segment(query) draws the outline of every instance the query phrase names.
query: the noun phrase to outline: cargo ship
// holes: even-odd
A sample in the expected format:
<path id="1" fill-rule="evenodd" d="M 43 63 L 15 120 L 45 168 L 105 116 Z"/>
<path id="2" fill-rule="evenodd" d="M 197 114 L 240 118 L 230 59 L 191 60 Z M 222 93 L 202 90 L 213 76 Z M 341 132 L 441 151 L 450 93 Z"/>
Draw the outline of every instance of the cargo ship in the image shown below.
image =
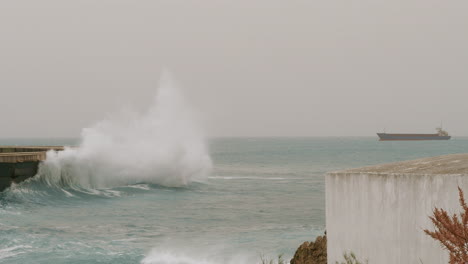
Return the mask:
<path id="1" fill-rule="evenodd" d="M 451 136 L 445 131 L 444 131 L 441 127 L 437 128 L 436 127 L 437 133 L 431 134 L 410 134 L 388 133 L 377 133 L 378 137 L 379 137 L 380 141 L 403 141 L 424 140 L 447 140 L 451 139 Z"/>

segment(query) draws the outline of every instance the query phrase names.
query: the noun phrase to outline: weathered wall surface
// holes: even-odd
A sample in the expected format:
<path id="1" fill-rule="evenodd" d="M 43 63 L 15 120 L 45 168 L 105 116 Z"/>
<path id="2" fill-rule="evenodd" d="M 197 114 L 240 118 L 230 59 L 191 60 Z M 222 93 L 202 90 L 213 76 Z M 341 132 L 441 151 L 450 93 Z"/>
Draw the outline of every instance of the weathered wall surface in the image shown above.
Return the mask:
<path id="1" fill-rule="evenodd" d="M 372 174 L 372 169 L 367 169 L 363 171 L 329 173 L 326 177 L 326 225 L 328 240 L 328 263 L 343 260 L 343 253 L 352 251 L 361 259 L 368 259 L 370 264 L 401 264 L 416 263 L 433 264 L 448 263 L 448 254 L 441 248 L 439 244 L 422 231 L 427 228 L 433 231 L 433 226 L 428 218 L 434 207 L 441 207 L 446 209 L 450 212 L 460 212 L 457 186 L 461 187 L 468 195 L 468 175 L 456 174 L 419 174 L 391 173 L 380 172 Z"/>

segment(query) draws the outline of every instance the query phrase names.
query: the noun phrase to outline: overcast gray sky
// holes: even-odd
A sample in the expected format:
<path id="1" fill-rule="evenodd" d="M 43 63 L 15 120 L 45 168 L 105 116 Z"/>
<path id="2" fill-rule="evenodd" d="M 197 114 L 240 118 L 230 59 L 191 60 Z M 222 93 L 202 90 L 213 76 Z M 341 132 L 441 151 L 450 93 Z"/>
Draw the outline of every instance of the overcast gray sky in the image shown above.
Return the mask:
<path id="1" fill-rule="evenodd" d="M 0 0 L 0 137 L 76 137 L 82 129 L 127 105 L 142 109 L 151 103 L 162 67 L 171 69 L 191 104 L 204 114 L 209 136 L 371 136 L 385 128 L 390 132 L 431 132 L 443 120 L 445 128 L 453 135 L 468 136 L 468 1 L 412 0 L 371 1 L 363 0 L 256 1 L 188 0 L 147 1 L 125 0 Z"/>

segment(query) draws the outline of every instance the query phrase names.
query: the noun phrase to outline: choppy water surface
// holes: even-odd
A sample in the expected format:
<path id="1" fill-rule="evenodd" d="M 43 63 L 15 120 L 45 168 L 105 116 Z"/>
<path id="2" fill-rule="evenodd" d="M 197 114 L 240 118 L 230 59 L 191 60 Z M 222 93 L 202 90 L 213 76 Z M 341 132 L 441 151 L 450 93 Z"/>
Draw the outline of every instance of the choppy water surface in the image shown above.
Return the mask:
<path id="1" fill-rule="evenodd" d="M 205 181 L 192 183 L 185 187 L 171 188 L 145 182 L 112 188 L 94 188 L 48 185 L 38 180 L 32 180 L 16 186 L 0 194 L 0 263 L 179 263 L 258 263 L 260 253 L 273 256 L 283 252 L 288 259 L 303 241 L 310 240 L 323 233 L 325 226 L 324 174 L 328 171 L 435 155 L 468 152 L 468 139 L 457 138 L 442 142 L 379 142 L 373 138 L 234 138 L 211 140 L 209 145 L 214 168 L 209 177 Z M 0 139 L 2 145 L 29 145 L 77 144 L 75 140 L 64 139 Z"/>

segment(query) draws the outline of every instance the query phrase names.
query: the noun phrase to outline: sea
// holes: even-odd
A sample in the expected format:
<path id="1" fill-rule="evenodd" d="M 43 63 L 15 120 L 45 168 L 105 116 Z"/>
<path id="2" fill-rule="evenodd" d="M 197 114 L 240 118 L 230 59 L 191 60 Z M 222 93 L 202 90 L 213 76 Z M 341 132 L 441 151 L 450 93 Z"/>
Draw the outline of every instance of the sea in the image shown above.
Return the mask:
<path id="1" fill-rule="evenodd" d="M 117 181 L 113 184 L 91 181 L 55 181 L 48 179 L 50 170 L 42 170 L 42 174 L 22 183 L 13 186 L 0 194 L 0 263 L 96 263 L 191 264 L 235 264 L 260 263 L 262 259 L 275 259 L 282 254 L 284 260 L 289 260 L 299 245 L 306 241 L 311 241 L 326 231 L 325 206 L 325 176 L 327 172 L 369 165 L 455 153 L 466 153 L 468 149 L 468 138 L 455 137 L 447 141 L 425 141 L 380 142 L 374 137 L 239 138 L 212 138 L 207 140 L 206 150 L 211 160 L 211 169 L 202 177 L 179 184 L 169 181 L 155 181 L 139 174 L 177 175 L 173 171 L 161 166 L 141 171 L 137 169 L 148 164 L 132 158 L 132 164 L 124 164 L 116 172 L 98 169 L 97 165 L 87 167 L 86 175 L 110 178 L 114 175 L 139 179 L 135 181 Z M 23 139 L 0 139 L 0 145 L 80 145 L 82 140 L 58 138 Z M 75 160 L 69 160 L 62 165 L 62 172 L 66 170 Z M 83 158 L 76 166 L 87 166 L 86 162 L 95 162 Z M 136 170 L 118 174 L 128 166 Z M 112 153 L 101 153 L 101 157 L 106 157 Z M 106 160 L 108 166 L 118 166 Z M 185 163 L 175 163 L 177 168 Z M 174 171 L 181 174 L 186 170 Z"/>

